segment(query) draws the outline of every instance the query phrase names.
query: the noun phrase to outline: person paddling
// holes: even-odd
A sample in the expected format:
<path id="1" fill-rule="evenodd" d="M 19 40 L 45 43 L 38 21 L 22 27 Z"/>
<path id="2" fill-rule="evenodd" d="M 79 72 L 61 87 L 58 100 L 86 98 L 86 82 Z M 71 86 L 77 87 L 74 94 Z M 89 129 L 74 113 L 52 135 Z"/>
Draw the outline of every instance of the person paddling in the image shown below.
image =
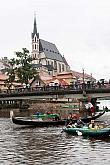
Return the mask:
<path id="1" fill-rule="evenodd" d="M 75 124 L 76 127 L 80 128 L 84 126 L 85 124 L 81 119 L 81 117 L 79 117 L 79 118 Z"/>

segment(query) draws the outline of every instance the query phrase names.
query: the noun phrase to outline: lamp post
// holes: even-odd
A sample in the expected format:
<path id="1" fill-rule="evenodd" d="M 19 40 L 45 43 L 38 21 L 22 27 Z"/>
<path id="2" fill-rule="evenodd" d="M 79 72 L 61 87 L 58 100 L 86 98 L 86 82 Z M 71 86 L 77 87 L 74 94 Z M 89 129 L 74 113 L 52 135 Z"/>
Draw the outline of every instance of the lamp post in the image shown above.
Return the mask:
<path id="1" fill-rule="evenodd" d="M 92 72 L 91 74 L 91 83 L 92 81 Z"/>
<path id="2" fill-rule="evenodd" d="M 82 89 L 85 90 L 85 80 L 84 73 L 84 69 L 83 67 L 82 79 Z"/>
<path id="3" fill-rule="evenodd" d="M 86 96 L 85 87 L 85 78 L 84 67 L 83 70 L 82 77 L 83 83 L 82 84 L 83 96 Z"/>
<path id="4" fill-rule="evenodd" d="M 83 69 L 83 78 L 82 76 L 83 80 L 83 85 L 85 83 L 84 76 L 84 67 Z"/>

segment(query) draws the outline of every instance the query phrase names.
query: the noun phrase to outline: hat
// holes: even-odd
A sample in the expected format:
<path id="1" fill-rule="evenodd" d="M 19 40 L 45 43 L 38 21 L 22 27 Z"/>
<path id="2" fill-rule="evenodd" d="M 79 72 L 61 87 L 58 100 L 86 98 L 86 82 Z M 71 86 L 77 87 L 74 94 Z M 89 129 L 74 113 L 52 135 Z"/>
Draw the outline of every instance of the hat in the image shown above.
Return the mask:
<path id="1" fill-rule="evenodd" d="M 94 120 L 91 120 L 91 123 L 94 123 Z"/>

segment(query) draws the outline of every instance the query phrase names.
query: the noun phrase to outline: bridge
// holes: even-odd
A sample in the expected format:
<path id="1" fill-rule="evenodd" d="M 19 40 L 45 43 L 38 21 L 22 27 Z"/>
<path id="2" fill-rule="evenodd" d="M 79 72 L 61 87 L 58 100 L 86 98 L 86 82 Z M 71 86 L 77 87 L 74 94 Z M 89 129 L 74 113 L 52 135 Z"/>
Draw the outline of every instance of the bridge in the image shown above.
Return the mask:
<path id="1" fill-rule="evenodd" d="M 99 87 L 97 86 L 89 87 L 89 88 L 86 86 L 81 86 L 77 88 L 75 88 L 71 85 L 67 85 L 69 86 L 62 86 L 64 87 L 56 86 L 52 86 L 44 87 L 46 86 L 41 87 L 29 88 L 23 88 L 7 90 L 4 90 L 0 92 L 0 100 L 22 100 L 43 99 L 72 99 L 76 98 L 78 99 L 87 97 L 96 98 L 110 98 L 110 87 L 108 86 L 103 86 Z"/>

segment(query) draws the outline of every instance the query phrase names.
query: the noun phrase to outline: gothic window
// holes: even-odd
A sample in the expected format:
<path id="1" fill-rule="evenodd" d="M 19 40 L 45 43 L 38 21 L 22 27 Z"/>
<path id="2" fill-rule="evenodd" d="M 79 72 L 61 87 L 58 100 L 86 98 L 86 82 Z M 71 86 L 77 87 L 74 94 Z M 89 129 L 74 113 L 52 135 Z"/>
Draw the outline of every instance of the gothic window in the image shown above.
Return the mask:
<path id="1" fill-rule="evenodd" d="M 50 65 L 49 61 L 48 60 L 48 65 Z"/>
<path id="2" fill-rule="evenodd" d="M 53 66 L 53 61 L 51 61 L 51 65 Z"/>
<path id="3" fill-rule="evenodd" d="M 36 36 L 35 38 L 35 43 L 36 41 Z"/>
<path id="4" fill-rule="evenodd" d="M 57 69 L 57 63 L 58 62 L 54 61 L 54 67 L 56 71 Z"/>
<path id="5" fill-rule="evenodd" d="M 35 51 L 36 49 L 36 43 L 35 45 Z"/>
<path id="6" fill-rule="evenodd" d="M 61 72 L 61 64 L 59 62 L 59 72 Z"/>
<path id="7" fill-rule="evenodd" d="M 36 55 L 35 53 L 35 57 L 36 59 Z"/>
<path id="8" fill-rule="evenodd" d="M 62 64 L 62 71 L 64 71 L 64 64 Z"/>

